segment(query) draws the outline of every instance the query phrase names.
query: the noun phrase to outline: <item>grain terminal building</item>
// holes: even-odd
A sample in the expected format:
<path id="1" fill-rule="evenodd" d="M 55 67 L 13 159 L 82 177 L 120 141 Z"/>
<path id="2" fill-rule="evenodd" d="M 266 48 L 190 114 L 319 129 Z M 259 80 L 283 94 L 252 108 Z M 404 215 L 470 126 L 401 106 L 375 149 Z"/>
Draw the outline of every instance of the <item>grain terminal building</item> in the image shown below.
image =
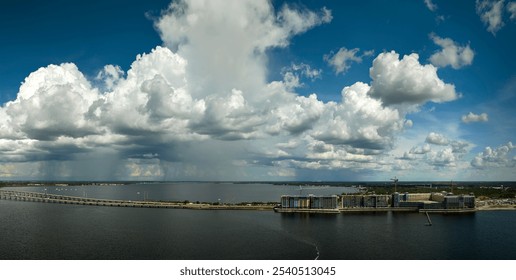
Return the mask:
<path id="1" fill-rule="evenodd" d="M 472 195 L 454 195 L 450 193 L 442 192 L 440 193 L 426 193 L 412 194 L 406 193 L 402 194 L 396 193 L 392 194 L 392 207 L 416 207 L 419 209 L 429 210 L 448 209 L 450 210 L 455 209 L 475 209 L 475 197 Z"/>
<path id="2" fill-rule="evenodd" d="M 342 195 L 341 198 L 341 207 L 344 208 L 382 208 L 389 207 L 390 195 Z"/>
<path id="3" fill-rule="evenodd" d="M 285 195 L 281 196 L 281 204 L 275 210 L 278 212 L 325 212 L 336 213 L 350 211 L 388 211 L 453 212 L 471 212 L 475 211 L 475 197 L 472 195 L 454 195 L 450 193 L 443 192 L 439 193 L 405 193 L 401 194 L 396 192 L 391 195 L 344 195 L 340 196 L 336 195 L 328 196 L 304 195 Z"/>
<path id="4" fill-rule="evenodd" d="M 293 208 L 316 209 L 337 209 L 338 207 L 339 196 L 335 195 L 329 196 L 317 196 L 313 195 L 303 196 L 295 196 L 283 195 L 281 198 L 281 208 Z"/>

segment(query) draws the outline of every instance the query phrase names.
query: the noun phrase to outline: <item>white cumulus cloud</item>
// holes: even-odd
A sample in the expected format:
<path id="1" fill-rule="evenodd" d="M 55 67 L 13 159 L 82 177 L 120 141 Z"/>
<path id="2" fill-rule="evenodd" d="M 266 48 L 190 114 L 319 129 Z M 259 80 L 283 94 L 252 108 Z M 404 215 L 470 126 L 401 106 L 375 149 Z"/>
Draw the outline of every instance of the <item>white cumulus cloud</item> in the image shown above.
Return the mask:
<path id="1" fill-rule="evenodd" d="M 298 87 L 304 86 L 304 83 L 302 82 L 302 78 L 307 78 L 313 81 L 321 78 L 322 73 L 322 69 L 313 69 L 310 65 L 303 63 L 297 64 L 293 63 L 288 67 L 284 67 L 281 72 L 283 76 L 283 80 L 284 84 L 288 89 L 293 90 Z"/>
<path id="2" fill-rule="evenodd" d="M 401 165 L 406 169 L 419 172 L 418 176 L 424 177 L 426 173 L 434 174 L 435 170 L 439 170 L 439 174 L 450 176 L 457 176 L 457 172 L 463 172 L 469 168 L 470 164 L 464 160 L 469 151 L 471 143 L 463 140 L 454 140 L 442 134 L 434 132 L 430 132 L 426 137 L 423 145 L 414 146 L 408 151 L 398 151 L 398 153 L 403 155 L 396 158 L 401 160 Z M 406 166 L 407 162 L 410 162 L 410 166 Z"/>
<path id="3" fill-rule="evenodd" d="M 469 44 L 465 46 L 460 46 L 450 38 L 442 38 L 432 33 L 430 37 L 436 45 L 442 47 L 442 50 L 434 53 L 429 59 L 432 64 L 438 67 L 445 67 L 449 65 L 454 69 L 458 69 L 468 65 L 471 65 L 474 58 L 474 51 L 470 48 Z"/>
<path id="4" fill-rule="evenodd" d="M 373 65 L 370 70 L 370 74 L 372 81 L 371 96 L 380 99 L 386 105 L 404 104 L 413 105 L 419 105 L 429 101 L 438 103 L 450 101 L 457 99 L 459 95 L 455 90 L 455 86 L 444 82 L 437 76 L 437 68 L 430 64 L 424 65 L 420 65 L 418 54 L 405 55 L 401 60 L 395 51 L 382 53 L 373 61 Z"/>
<path id="5" fill-rule="evenodd" d="M 411 148 L 411 149 L 409 153 L 412 154 L 425 154 L 431 151 L 431 149 L 430 145 L 426 144 L 422 146 L 418 146 Z"/>
<path id="6" fill-rule="evenodd" d="M 447 147 L 441 150 L 433 152 L 431 152 L 425 155 L 426 157 L 426 162 L 431 165 L 437 167 L 452 167 L 456 166 L 456 163 L 458 159 L 456 154 L 453 153 L 452 148 Z"/>
<path id="7" fill-rule="evenodd" d="M 432 0 L 424 0 L 424 2 L 428 9 L 433 12 L 437 10 L 438 8 L 438 7 L 434 2 L 433 4 Z"/>
<path id="8" fill-rule="evenodd" d="M 121 79 L 125 73 L 124 72 L 120 67 L 121 66 L 109 65 L 105 65 L 103 69 L 97 74 L 96 79 L 104 82 L 106 90 L 112 90 L 118 83 Z"/>
<path id="9" fill-rule="evenodd" d="M 361 63 L 364 56 L 368 56 L 372 55 L 373 51 L 365 51 L 362 55 L 358 55 L 359 49 L 357 48 L 347 50 L 349 49 L 343 47 L 338 50 L 338 53 L 331 52 L 323 57 L 326 62 L 334 69 L 336 74 L 344 73 L 348 71 L 351 66 L 351 62 Z"/>
<path id="10" fill-rule="evenodd" d="M 292 71 L 301 73 L 304 77 L 314 80 L 321 77 L 322 70 L 320 69 L 313 69 L 310 65 L 303 63 L 295 64 L 293 63 L 290 68 L 286 69 Z"/>
<path id="11" fill-rule="evenodd" d="M 510 19 L 512 20 L 516 20 L 516 2 L 509 2 L 507 5 L 507 10 L 510 14 Z"/>
<path id="12" fill-rule="evenodd" d="M 65 63 L 60 65 L 50 65 L 39 69 L 28 76 L 21 86 L 16 100 L 9 102 L 5 105 L 5 113 L 11 122 L 11 129 L 18 137 L 42 140 L 48 140 L 55 139 L 61 136 L 66 137 L 79 137 L 98 133 L 98 127 L 88 119 L 87 114 L 91 105 L 99 98 L 98 90 L 92 87 L 90 83 L 73 63 Z"/>
<path id="13" fill-rule="evenodd" d="M 478 153 L 475 157 L 471 162 L 472 166 L 479 169 L 483 169 L 493 167 L 514 167 L 516 164 L 516 158 L 510 156 L 515 147 L 513 146 L 512 142 L 508 142 L 508 143 L 500 146 L 494 149 L 490 147 L 486 147 L 482 153 Z"/>
<path id="14" fill-rule="evenodd" d="M 504 26 L 503 18 L 503 14 L 504 0 L 495 1 L 485 0 L 476 0 L 476 9 L 477 13 L 480 17 L 481 21 L 487 26 L 487 30 L 494 35 Z"/>
<path id="15" fill-rule="evenodd" d="M 470 111 L 467 115 L 463 115 L 461 119 L 463 123 L 480 122 L 487 122 L 488 120 L 488 115 L 487 113 L 475 114 L 471 112 Z"/>
<path id="16" fill-rule="evenodd" d="M 443 135 L 438 133 L 432 132 L 430 133 L 429 133 L 425 140 L 427 143 L 444 146 L 448 145 L 451 142 Z"/>
<path id="17" fill-rule="evenodd" d="M 303 9 L 295 9 L 285 5 L 276 13 L 270 1 L 251 1 L 247 0 L 215 1 L 191 0 L 193 1 L 177 1 L 172 3 L 169 8 L 155 24 L 166 46 L 177 53 L 188 61 L 187 79 L 197 79 L 189 87 L 189 91 L 195 96 L 208 94 L 225 94 L 234 88 L 243 91 L 245 95 L 260 96 L 256 91 L 261 89 L 266 79 L 266 50 L 271 48 L 288 46 L 291 37 L 304 32 L 316 26 L 331 21 L 331 11 L 323 7 L 318 13 Z"/>
<path id="18" fill-rule="evenodd" d="M 397 131 L 403 130 L 404 124 L 404 120 L 402 115 L 395 109 L 383 106 L 381 102 L 369 96 L 370 86 L 361 82 L 357 82 L 353 86 L 345 87 L 342 91 L 343 102 L 340 104 L 332 103 L 328 103 L 325 111 L 321 118 L 321 122 L 314 129 L 312 134 L 315 138 L 328 143 L 349 145 L 356 148 L 379 149 L 384 149 L 390 147 Z"/>

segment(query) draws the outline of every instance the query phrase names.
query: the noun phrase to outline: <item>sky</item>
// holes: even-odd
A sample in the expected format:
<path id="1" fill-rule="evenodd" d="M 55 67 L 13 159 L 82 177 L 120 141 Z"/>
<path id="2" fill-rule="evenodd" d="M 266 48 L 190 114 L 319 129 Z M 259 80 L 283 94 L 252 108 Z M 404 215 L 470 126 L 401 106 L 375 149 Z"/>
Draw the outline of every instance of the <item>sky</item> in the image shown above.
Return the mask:
<path id="1" fill-rule="evenodd" d="M 516 128 L 513 109 L 516 105 L 516 1 L 441 1 L 437 0 L 401 1 L 262 1 L 252 0 L 96 1 L 9 1 L 0 11 L 0 180 L 160 180 L 279 181 L 298 180 L 321 181 L 385 181 L 395 176 L 403 180 L 489 181 L 516 180 Z"/>

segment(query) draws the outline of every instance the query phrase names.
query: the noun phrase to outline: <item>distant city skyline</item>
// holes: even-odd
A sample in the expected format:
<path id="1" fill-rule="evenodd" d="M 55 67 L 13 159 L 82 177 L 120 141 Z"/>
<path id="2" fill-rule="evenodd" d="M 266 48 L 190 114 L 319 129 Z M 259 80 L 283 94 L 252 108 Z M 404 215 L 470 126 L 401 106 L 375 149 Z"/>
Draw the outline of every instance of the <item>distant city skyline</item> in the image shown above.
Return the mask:
<path id="1" fill-rule="evenodd" d="M 507 181 L 516 180 L 516 126 L 514 115 L 516 104 L 516 53 L 516 1 L 442 1 L 434 0 L 404 1 L 203 1 L 199 0 L 157 1 L 113 1 L 54 2 L 29 1 L 9 3 L 0 11 L 0 76 L 0 180 L 168 180 L 273 181 L 304 180 L 319 181 L 387 181 L 395 176 L 404 181 Z"/>

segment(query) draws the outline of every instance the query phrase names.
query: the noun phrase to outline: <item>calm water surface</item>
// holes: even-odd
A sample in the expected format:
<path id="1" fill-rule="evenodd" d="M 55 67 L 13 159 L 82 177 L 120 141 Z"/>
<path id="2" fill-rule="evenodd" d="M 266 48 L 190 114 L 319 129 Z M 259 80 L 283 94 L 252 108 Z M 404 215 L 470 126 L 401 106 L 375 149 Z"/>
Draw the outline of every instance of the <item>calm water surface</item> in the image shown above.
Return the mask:
<path id="1" fill-rule="evenodd" d="M 416 213 L 339 214 L 333 215 L 299 214 L 281 214 L 270 211 L 205 211 L 170 209 L 124 208 L 38 203 L 0 200 L 0 259 L 316 259 L 420 259 L 516 259 L 516 211 L 504 211 L 478 212 L 472 215 L 432 215 L 433 227 L 425 226 L 426 216 Z M 278 201 L 275 186 L 270 185 L 253 189 L 252 185 L 223 186 L 209 192 L 197 200 L 215 201 L 219 198 L 230 200 L 233 194 L 235 200 L 248 201 Z M 84 189 L 96 197 L 125 198 L 143 192 L 138 185 L 109 187 L 77 187 L 78 194 Z M 170 196 L 195 201 L 194 193 L 207 191 L 208 186 L 200 186 L 195 190 L 181 190 L 176 186 L 166 191 L 157 189 L 149 191 L 149 199 L 153 193 L 166 193 Z M 290 187 L 293 194 L 299 193 L 298 187 Z M 254 193 L 238 194 L 243 189 Z M 329 191 L 321 189 L 312 191 Z"/>

